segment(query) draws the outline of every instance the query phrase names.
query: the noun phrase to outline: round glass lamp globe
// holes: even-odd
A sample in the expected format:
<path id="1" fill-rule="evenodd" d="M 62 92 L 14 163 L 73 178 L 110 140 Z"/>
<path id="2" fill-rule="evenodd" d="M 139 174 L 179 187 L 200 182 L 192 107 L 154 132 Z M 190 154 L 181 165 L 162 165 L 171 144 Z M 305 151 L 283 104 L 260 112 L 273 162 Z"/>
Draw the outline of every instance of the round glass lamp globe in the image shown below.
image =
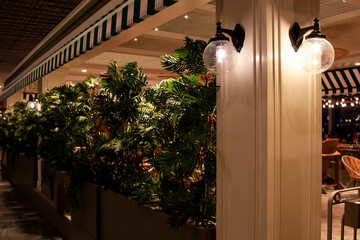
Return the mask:
<path id="1" fill-rule="evenodd" d="M 335 54 L 333 46 L 324 38 L 310 38 L 306 39 L 300 47 L 297 53 L 297 59 L 300 65 L 304 70 L 313 74 L 318 74 L 323 72 L 330 68 L 334 61 Z"/>
<path id="2" fill-rule="evenodd" d="M 37 103 L 34 101 L 30 101 L 27 103 L 27 107 L 29 111 L 36 111 L 38 106 L 37 107 Z"/>
<path id="3" fill-rule="evenodd" d="M 205 49 L 203 55 L 204 64 L 209 71 L 213 73 L 226 73 L 230 71 L 235 65 L 237 52 L 231 42 L 226 40 L 217 40 L 209 43 Z"/>

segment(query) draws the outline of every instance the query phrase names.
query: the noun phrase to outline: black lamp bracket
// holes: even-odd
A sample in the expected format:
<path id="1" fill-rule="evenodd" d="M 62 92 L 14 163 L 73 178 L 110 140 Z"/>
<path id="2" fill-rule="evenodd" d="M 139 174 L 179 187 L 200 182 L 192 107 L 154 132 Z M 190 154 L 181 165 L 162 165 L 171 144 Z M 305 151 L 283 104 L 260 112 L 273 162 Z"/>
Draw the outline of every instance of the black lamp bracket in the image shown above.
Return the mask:
<path id="1" fill-rule="evenodd" d="M 27 94 L 29 95 L 29 101 L 34 101 L 38 98 L 37 97 L 36 93 L 34 98 L 32 93 L 24 93 L 24 95 Z"/>
<path id="2" fill-rule="evenodd" d="M 313 30 L 313 32 L 309 34 L 306 38 L 310 38 L 317 37 L 326 38 L 326 36 L 320 33 L 319 28 L 319 20 L 320 19 L 316 18 L 314 20 L 314 25 L 312 26 L 307 27 L 303 28 L 300 28 L 300 25 L 296 22 L 292 25 L 289 31 L 289 35 L 292 46 L 294 49 L 296 53 L 302 44 L 304 35 L 310 30 Z"/>
<path id="3" fill-rule="evenodd" d="M 217 25 L 217 32 L 215 36 L 211 39 L 210 38 L 210 43 L 211 41 L 220 40 L 230 40 L 221 33 L 224 33 L 230 36 L 233 44 L 238 53 L 239 52 L 240 52 L 243 46 L 245 37 L 245 32 L 241 25 L 240 24 L 236 24 L 234 30 L 221 28 L 221 24 L 218 20 Z"/>

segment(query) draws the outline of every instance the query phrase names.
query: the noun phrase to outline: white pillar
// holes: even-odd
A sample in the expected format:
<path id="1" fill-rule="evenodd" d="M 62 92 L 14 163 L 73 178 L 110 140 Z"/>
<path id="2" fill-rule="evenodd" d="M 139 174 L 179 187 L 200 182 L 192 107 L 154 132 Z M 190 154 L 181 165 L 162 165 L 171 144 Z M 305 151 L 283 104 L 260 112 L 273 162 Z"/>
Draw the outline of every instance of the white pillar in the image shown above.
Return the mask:
<path id="1" fill-rule="evenodd" d="M 62 67 L 38 80 L 39 82 L 38 87 L 39 89 L 38 90 L 40 94 L 46 92 L 46 89 L 50 89 L 66 84 L 67 77 L 69 69 L 64 67 Z"/>
<path id="2" fill-rule="evenodd" d="M 289 29 L 292 23 L 298 21 L 301 27 L 312 25 L 312 20 L 319 15 L 319 0 L 308 1 L 298 0 L 217 0 L 217 19 L 221 21 L 224 28 L 233 28 L 237 22 L 244 27 L 246 35 L 243 49 L 239 55 L 236 67 L 230 73 L 218 77 L 220 87 L 217 98 L 218 130 L 217 149 L 218 153 L 217 180 L 217 240 L 233 240 L 238 239 L 255 240 L 320 240 L 321 206 L 321 87 L 320 76 L 313 76 L 303 71 L 297 64 L 289 38 Z"/>

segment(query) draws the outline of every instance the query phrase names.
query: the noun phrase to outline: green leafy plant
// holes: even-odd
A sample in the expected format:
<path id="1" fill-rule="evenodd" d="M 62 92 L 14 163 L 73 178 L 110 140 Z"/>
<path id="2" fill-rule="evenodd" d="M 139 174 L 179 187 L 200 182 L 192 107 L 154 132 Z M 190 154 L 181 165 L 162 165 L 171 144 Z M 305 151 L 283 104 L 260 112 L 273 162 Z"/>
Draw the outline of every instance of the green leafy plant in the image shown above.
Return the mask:
<path id="1" fill-rule="evenodd" d="M 103 87 L 96 97 L 94 107 L 94 114 L 100 129 L 96 142 L 93 149 L 93 170 L 96 174 L 96 180 L 98 184 L 106 186 L 117 192 L 124 194 L 133 198 L 139 202 L 143 202 L 154 197 L 154 180 L 144 166 L 149 156 L 149 148 L 150 144 L 144 135 L 139 118 L 141 118 L 142 111 L 140 106 L 143 100 L 142 95 L 142 90 L 147 84 L 147 76 L 143 74 L 136 62 L 129 63 L 123 67 L 119 68 L 115 62 L 111 62 L 107 72 L 103 74 L 101 83 Z"/>
<path id="2" fill-rule="evenodd" d="M 162 64 L 168 70 L 179 74 L 179 78 L 163 81 L 159 86 L 147 90 L 146 97 L 156 108 L 154 116 L 149 124 L 154 126 L 154 136 L 161 149 L 161 154 L 157 154 L 152 158 L 151 163 L 155 168 L 159 178 L 159 194 L 161 206 L 164 211 L 171 214 L 169 221 L 172 226 L 178 227 L 188 221 L 193 222 L 198 226 L 206 227 L 214 225 L 216 208 L 215 192 L 216 178 L 216 86 L 214 76 L 208 73 L 202 62 L 202 53 L 207 43 L 200 41 L 196 41 L 186 38 L 184 47 L 176 50 L 174 56 L 165 55 L 162 59 Z"/>
<path id="3" fill-rule="evenodd" d="M 13 115 L 2 113 L 0 121 L 0 142 L 7 150 L 11 156 L 17 154 L 16 149 L 20 149 L 22 154 L 33 156 L 40 155 L 44 165 L 43 178 L 46 182 L 51 179 L 55 171 L 67 171 L 70 175 L 68 190 L 75 210 L 77 203 L 76 198 L 77 192 L 83 182 L 88 181 L 105 187 L 134 199 L 139 203 L 155 205 L 170 215 L 169 222 L 175 228 L 189 222 L 202 227 L 210 227 L 215 224 L 216 204 L 216 91 L 215 76 L 208 72 L 202 63 L 202 53 L 207 43 L 186 38 L 184 47 L 177 49 L 173 56 L 167 55 L 162 57 L 162 65 L 169 71 L 178 75 L 178 79 L 166 79 L 156 86 L 146 89 L 147 77 L 138 66 L 136 62 L 132 62 L 120 68 L 115 62 L 110 63 L 107 72 L 101 75 L 101 87 L 98 91 L 98 80 L 94 77 L 87 78 L 84 82 L 74 85 L 66 85 L 54 88 L 41 95 L 39 99 L 42 105 L 42 111 L 34 113 L 27 112 L 25 103 L 17 103 Z"/>
<path id="4" fill-rule="evenodd" d="M 42 110 L 40 119 L 42 128 L 41 135 L 41 139 L 39 149 L 39 154 L 43 159 L 43 163 L 45 167 L 44 175 L 44 179 L 47 180 L 51 178 L 55 170 L 62 171 L 70 171 L 78 161 L 79 157 L 84 151 L 77 151 L 76 147 L 83 149 L 87 148 L 91 142 L 91 135 L 92 131 L 90 122 L 92 121 L 91 115 L 92 103 L 92 95 L 90 92 L 94 90 L 97 84 L 95 77 L 89 77 L 82 83 L 74 85 L 64 85 L 53 89 L 41 95 L 39 100 L 42 104 Z"/>
<path id="5" fill-rule="evenodd" d="M 167 70 L 176 73 L 182 77 L 185 71 L 191 74 L 199 75 L 208 73 L 208 71 L 204 65 L 203 60 L 203 51 L 207 45 L 207 43 L 201 40 L 193 40 L 187 37 L 185 39 L 185 45 L 175 50 L 175 55 L 167 55 L 161 56 L 162 61 L 161 62 L 163 67 Z"/>
<path id="6" fill-rule="evenodd" d="M 39 131 L 38 117 L 37 113 L 28 111 L 26 106 L 26 102 L 21 101 L 16 103 L 12 106 L 13 114 L 2 112 L 0 124 L 1 124 L 0 137 L 1 144 L 3 148 L 7 153 L 7 162 L 13 162 L 15 158 L 21 155 L 25 156 L 29 158 L 34 158 L 37 154 L 37 147 Z"/>
<path id="7" fill-rule="evenodd" d="M 180 226 L 189 220 L 194 222 L 200 226 L 210 226 L 214 224 L 215 218 L 216 149 L 216 137 L 215 102 L 216 86 L 206 86 L 199 82 L 199 78 L 194 75 L 179 78 L 179 79 L 165 82 L 160 85 L 161 90 L 159 95 L 163 95 L 166 90 L 167 99 L 164 105 L 160 105 L 157 96 L 156 92 L 151 91 L 147 93 L 154 99 L 154 103 L 166 118 L 155 119 L 152 123 L 156 129 L 156 136 L 167 137 L 156 140 L 161 143 L 161 154 L 155 156 L 151 162 L 159 176 L 160 187 L 159 188 L 159 193 L 161 205 L 164 210 L 172 215 L 169 222 L 176 227 Z"/>

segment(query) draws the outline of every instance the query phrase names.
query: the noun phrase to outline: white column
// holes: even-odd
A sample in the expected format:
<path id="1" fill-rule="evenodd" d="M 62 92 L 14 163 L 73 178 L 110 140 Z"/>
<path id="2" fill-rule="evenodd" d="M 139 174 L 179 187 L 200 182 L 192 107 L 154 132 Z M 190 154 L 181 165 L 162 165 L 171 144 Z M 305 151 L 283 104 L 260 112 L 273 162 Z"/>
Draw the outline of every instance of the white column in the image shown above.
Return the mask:
<path id="1" fill-rule="evenodd" d="M 217 98 L 218 153 L 217 180 L 217 240 L 232 240 L 236 239 L 257 240 L 320 240 L 321 206 L 321 87 L 320 76 L 313 76 L 302 70 L 297 64 L 294 51 L 291 46 L 288 32 L 292 23 L 298 21 L 301 27 L 312 25 L 312 20 L 319 15 L 319 0 L 310 1 L 296 0 L 217 0 L 217 19 L 221 21 L 224 28 L 233 28 L 237 22 L 244 27 L 246 35 L 243 49 L 239 55 L 236 67 L 230 73 L 218 77 L 220 87 Z"/>
<path id="2" fill-rule="evenodd" d="M 46 89 L 51 89 L 65 84 L 66 82 L 69 69 L 64 67 L 63 67 L 45 76 L 41 79 L 39 79 L 39 83 L 38 86 L 39 90 L 38 90 L 40 94 L 46 92 Z"/>

